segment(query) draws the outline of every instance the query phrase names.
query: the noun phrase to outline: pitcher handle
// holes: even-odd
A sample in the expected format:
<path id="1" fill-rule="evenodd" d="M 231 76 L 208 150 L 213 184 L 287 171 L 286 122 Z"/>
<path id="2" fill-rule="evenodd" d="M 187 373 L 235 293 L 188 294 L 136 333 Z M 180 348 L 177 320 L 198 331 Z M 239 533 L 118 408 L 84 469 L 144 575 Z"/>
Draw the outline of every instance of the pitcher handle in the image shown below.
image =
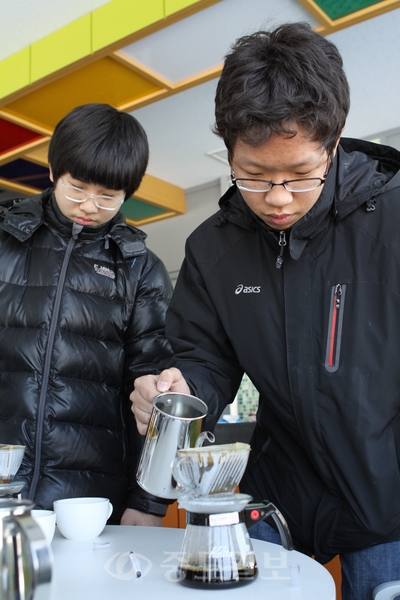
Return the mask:
<path id="1" fill-rule="evenodd" d="M 4 519 L 5 527 L 10 526 L 15 535 L 21 534 L 30 551 L 27 555 L 29 562 L 29 570 L 32 576 L 31 587 L 32 591 L 31 600 L 47 600 L 50 595 L 50 587 L 53 557 L 51 549 L 47 544 L 43 533 L 41 529 L 30 514 L 17 516 L 11 515 Z M 19 555 L 13 557 L 19 561 L 21 557 Z M 6 593 L 11 591 L 9 585 Z M 14 553 L 17 551 L 14 544 Z M 14 597 L 11 595 L 10 600 Z M 6 595 L 5 598 L 10 597 Z"/>

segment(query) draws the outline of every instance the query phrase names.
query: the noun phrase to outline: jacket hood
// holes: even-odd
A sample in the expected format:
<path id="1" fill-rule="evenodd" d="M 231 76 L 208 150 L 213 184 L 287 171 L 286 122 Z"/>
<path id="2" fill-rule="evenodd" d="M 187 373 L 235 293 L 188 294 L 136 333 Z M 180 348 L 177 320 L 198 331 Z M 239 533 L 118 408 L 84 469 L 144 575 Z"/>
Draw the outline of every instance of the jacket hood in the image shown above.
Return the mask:
<path id="1" fill-rule="evenodd" d="M 322 191 L 316 203 L 292 228 L 286 230 L 291 257 L 296 260 L 300 257 L 308 241 L 321 232 L 333 218 L 340 220 L 365 203 L 366 210 L 373 211 L 380 194 L 392 188 L 400 186 L 400 152 L 390 147 L 352 138 L 342 138 Z M 221 211 L 216 225 L 222 225 L 226 220 L 248 230 L 263 230 L 278 239 L 279 234 L 278 230 L 272 229 L 250 210 L 236 186 L 232 186 L 219 201 Z"/>
<path id="2" fill-rule="evenodd" d="M 119 248 L 124 257 L 140 255 L 146 253 L 145 233 L 127 224 L 122 213 L 118 212 L 112 220 L 99 227 L 84 227 L 78 226 L 61 214 L 53 197 L 53 190 L 49 188 L 40 194 L 32 196 L 24 200 L 7 201 L 0 206 L 0 228 L 12 235 L 20 241 L 24 241 L 32 236 L 36 230 L 46 222 L 51 227 L 59 231 L 61 235 L 67 239 L 73 236 L 78 236 L 80 241 L 85 243 L 104 239 L 107 245 L 111 238 Z"/>

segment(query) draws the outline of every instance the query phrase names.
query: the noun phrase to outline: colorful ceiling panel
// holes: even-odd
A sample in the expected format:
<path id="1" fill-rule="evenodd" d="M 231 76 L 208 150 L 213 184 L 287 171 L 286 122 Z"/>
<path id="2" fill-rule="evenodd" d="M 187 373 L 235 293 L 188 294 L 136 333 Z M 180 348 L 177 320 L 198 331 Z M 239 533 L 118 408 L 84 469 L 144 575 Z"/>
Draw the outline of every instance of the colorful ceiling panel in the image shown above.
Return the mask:
<path id="1" fill-rule="evenodd" d="M 122 205 L 121 211 L 130 222 L 141 223 L 158 220 L 167 216 L 171 216 L 176 213 L 172 213 L 166 209 L 154 206 L 132 197 Z"/>
<path id="2" fill-rule="evenodd" d="M 321 23 L 317 30 L 326 35 L 333 32 L 394 9 L 400 6 L 399 0 L 314 0 L 298 0 Z"/>
<path id="3" fill-rule="evenodd" d="M 49 172 L 48 168 L 22 159 L 18 159 L 0 166 L 0 178 L 3 180 L 8 180 L 16 187 L 19 185 L 30 188 L 34 192 L 41 191 L 53 185 L 49 178 Z"/>
<path id="4" fill-rule="evenodd" d="M 162 90 L 162 88 L 111 57 L 105 57 L 97 61 L 81 68 L 34 91 L 29 94 L 3 106 L 3 111 L 10 116 L 16 116 L 21 119 L 25 118 L 30 122 L 42 127 L 47 127 L 53 129 L 60 119 L 77 105 L 95 102 L 103 102 L 116 106 L 133 102 L 137 99 Z"/>
<path id="5" fill-rule="evenodd" d="M 1 119 L 0 120 L 0 156 L 4 153 L 8 153 L 36 141 L 43 140 L 44 136 L 11 122 Z"/>
<path id="6" fill-rule="evenodd" d="M 380 3 L 375 0 L 316 0 L 316 4 L 327 14 L 330 19 L 335 20 L 352 14 Z"/>

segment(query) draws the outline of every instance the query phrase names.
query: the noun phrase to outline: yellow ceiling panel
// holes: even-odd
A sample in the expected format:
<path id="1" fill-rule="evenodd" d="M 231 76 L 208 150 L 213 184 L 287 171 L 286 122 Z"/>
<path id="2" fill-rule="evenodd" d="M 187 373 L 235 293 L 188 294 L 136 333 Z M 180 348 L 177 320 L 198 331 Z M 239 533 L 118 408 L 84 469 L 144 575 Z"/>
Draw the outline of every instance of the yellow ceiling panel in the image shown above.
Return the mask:
<path id="1" fill-rule="evenodd" d="M 25 159 L 40 165 L 47 166 L 48 164 L 48 157 L 49 141 L 43 143 L 40 147 L 26 152 L 24 152 L 23 156 Z"/>
<path id="2" fill-rule="evenodd" d="M 34 82 L 65 67 L 91 54 L 91 15 L 89 14 L 73 22 L 40 40 L 32 44 L 31 49 L 31 82 Z"/>
<path id="3" fill-rule="evenodd" d="M 164 0 L 137 0 L 134 2 L 131 0 L 113 0 L 92 12 L 93 30 L 93 50 L 94 52 L 111 44 L 117 43 L 122 39 L 144 28 L 156 23 L 164 18 Z"/>
<path id="4" fill-rule="evenodd" d="M 110 57 L 105 57 L 32 92 L 28 95 L 8 104 L 2 108 L 4 112 L 24 118 L 27 123 L 32 122 L 47 127 L 53 128 L 62 117 L 76 106 L 87 103 L 96 102 L 103 102 L 117 107 L 162 90 L 162 87 L 135 72 L 128 67 Z"/>
<path id="5" fill-rule="evenodd" d="M 152 176 L 146 174 L 134 196 L 139 199 L 146 201 L 156 206 L 170 209 L 176 213 L 184 213 L 186 209 L 186 202 L 184 190 L 174 185 Z"/>
<path id="6" fill-rule="evenodd" d="M 14 92 L 22 87 L 28 86 L 30 82 L 30 48 L 28 47 L 0 62 L 0 98 L 4 97 Z"/>
<path id="7" fill-rule="evenodd" d="M 174 13 L 190 6 L 194 5 L 199 1 L 197 0 L 164 0 L 165 10 L 165 16 L 168 16 Z"/>

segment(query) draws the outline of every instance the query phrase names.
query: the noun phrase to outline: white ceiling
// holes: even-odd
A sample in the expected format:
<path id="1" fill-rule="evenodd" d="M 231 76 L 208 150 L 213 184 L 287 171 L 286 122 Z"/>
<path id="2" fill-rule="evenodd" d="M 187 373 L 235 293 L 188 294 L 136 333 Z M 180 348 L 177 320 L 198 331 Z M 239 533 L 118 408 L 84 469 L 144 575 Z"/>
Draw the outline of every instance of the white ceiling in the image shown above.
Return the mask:
<path id="1" fill-rule="evenodd" d="M 226 52 L 237 37 L 265 27 L 287 21 L 307 20 L 314 26 L 316 22 L 297 0 L 223 0 L 216 4 L 122 49 L 125 54 L 173 83 L 220 65 Z M 137 110 L 133 112 L 148 132 L 151 153 L 148 173 L 188 190 L 229 174 L 229 168 L 221 162 L 209 157 L 207 153 L 224 148 L 222 141 L 211 132 L 213 121 L 213 105 L 216 79 Z M 328 36 L 339 48 L 342 54 L 352 93 L 352 104 L 345 135 L 357 137 L 369 137 L 383 131 L 400 127 L 400 8 Z M 0 0 L 0 60 L 105 3 L 100 0 L 65 0 L 59 3 L 52 0 Z"/>
<path id="2" fill-rule="evenodd" d="M 297 0 L 222 0 L 216 4 L 124 48 L 123 53 L 136 60 L 174 83 L 222 64 L 225 54 L 236 38 L 259 29 L 264 25 L 289 21 L 307 20 L 314 25 L 318 24 Z"/>

